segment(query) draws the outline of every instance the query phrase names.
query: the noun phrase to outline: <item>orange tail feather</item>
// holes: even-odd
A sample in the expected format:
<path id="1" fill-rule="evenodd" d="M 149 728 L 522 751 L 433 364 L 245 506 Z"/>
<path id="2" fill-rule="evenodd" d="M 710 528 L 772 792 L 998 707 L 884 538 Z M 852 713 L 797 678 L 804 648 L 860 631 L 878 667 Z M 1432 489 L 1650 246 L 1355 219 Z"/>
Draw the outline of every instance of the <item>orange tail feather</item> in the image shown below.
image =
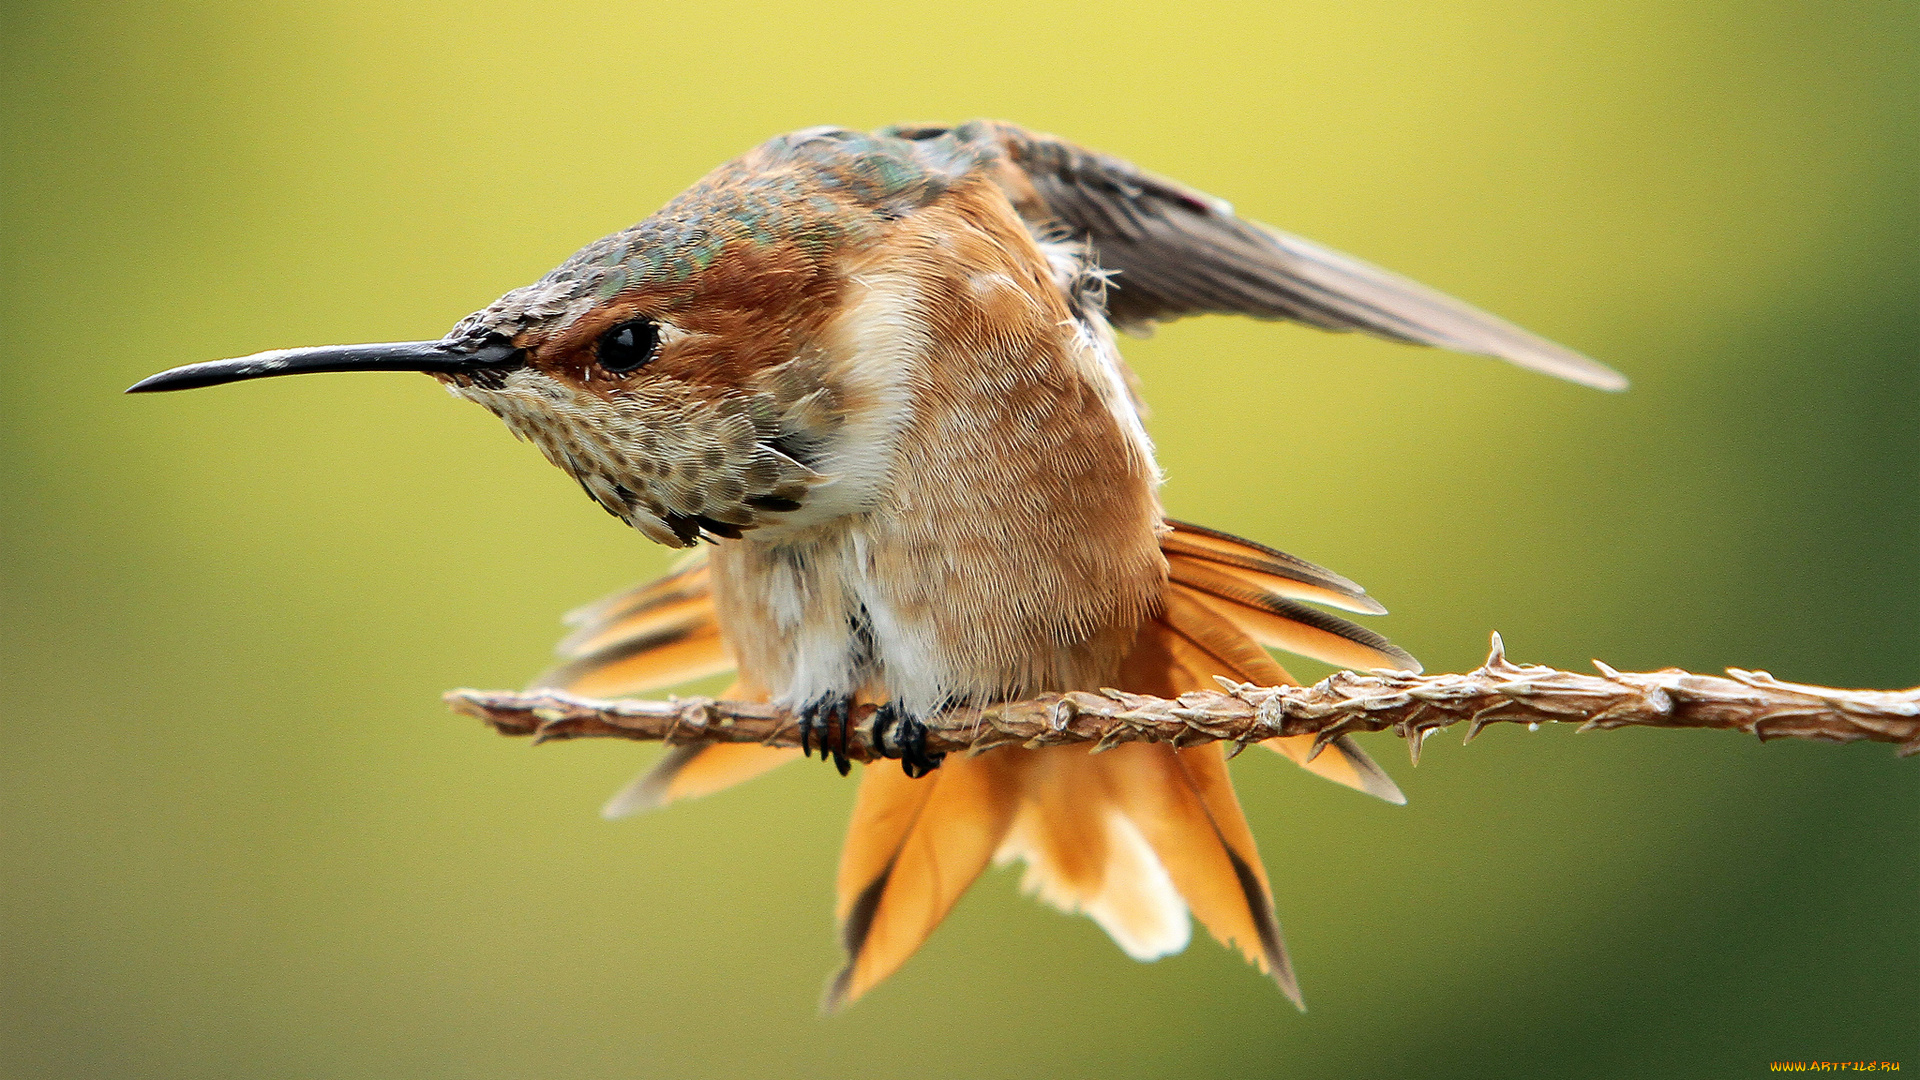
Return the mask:
<path id="1" fill-rule="evenodd" d="M 1231 786 L 1222 748 L 1129 744 L 1096 756 L 1072 747 L 1033 751 L 1006 748 L 970 758 L 954 756 L 929 777 L 911 781 L 889 763 L 866 768 L 840 865 L 838 915 L 849 960 L 827 990 L 829 1010 L 856 999 L 898 969 L 934 930 L 989 861 L 1026 863 L 1023 887 L 1059 909 L 1090 915 L 1131 956 L 1145 961 L 1183 949 L 1190 936 L 1189 913 L 1301 1002 L 1256 846 Z M 1215 687 L 1215 675 L 1264 685 L 1295 682 L 1262 645 L 1355 666 L 1418 667 L 1411 657 L 1369 631 L 1298 602 L 1305 599 L 1369 614 L 1384 610 L 1357 585 L 1327 570 L 1247 541 L 1180 522 L 1161 539 L 1171 569 L 1162 612 L 1143 627 L 1116 683 L 1125 690 L 1162 696 Z M 734 663 L 715 620 L 707 568 L 693 559 L 666 577 L 578 612 L 568 620 L 579 629 L 560 648 L 568 662 L 538 683 L 602 696 L 641 693 L 730 669 Z M 676 749 L 607 804 L 606 814 L 619 816 L 729 787 L 795 758 L 795 750 L 718 744 Z M 1352 740 L 1341 738 L 1310 762 L 1311 737 L 1263 743 L 1322 776 L 1397 803 L 1405 800 L 1396 787 Z M 764 692 L 737 684 L 725 696 L 765 700 Z"/>
<path id="2" fill-rule="evenodd" d="M 682 799 L 705 796 L 754 778 L 800 756 L 796 749 L 747 744 L 710 743 L 671 747 L 653 767 L 617 792 L 602 808 L 602 817 L 614 820 L 661 807 Z M 768 694 L 738 679 L 722 693 L 723 699 L 764 702 Z"/>
<path id="3" fill-rule="evenodd" d="M 829 987 L 824 1004 L 830 1012 L 857 998 L 899 968 L 915 952 L 987 864 L 1007 834 L 1018 801 L 1019 775 L 1027 764 L 1019 752 L 950 758 L 938 771 L 919 779 L 908 779 L 895 765 L 883 762 L 865 768 L 840 867 L 838 913 L 848 960 Z"/>

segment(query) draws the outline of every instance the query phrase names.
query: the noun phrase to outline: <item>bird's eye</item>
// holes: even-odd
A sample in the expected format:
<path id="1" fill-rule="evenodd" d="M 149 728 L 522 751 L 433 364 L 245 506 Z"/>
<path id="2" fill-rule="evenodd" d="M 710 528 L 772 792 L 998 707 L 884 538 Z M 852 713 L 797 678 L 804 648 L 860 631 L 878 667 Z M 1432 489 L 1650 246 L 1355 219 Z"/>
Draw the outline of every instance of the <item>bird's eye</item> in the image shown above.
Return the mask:
<path id="1" fill-rule="evenodd" d="M 624 375 L 637 370 L 652 360 L 658 351 L 659 326 L 650 320 L 638 319 L 615 326 L 601 335 L 597 345 L 597 361 L 604 370 L 611 374 Z"/>

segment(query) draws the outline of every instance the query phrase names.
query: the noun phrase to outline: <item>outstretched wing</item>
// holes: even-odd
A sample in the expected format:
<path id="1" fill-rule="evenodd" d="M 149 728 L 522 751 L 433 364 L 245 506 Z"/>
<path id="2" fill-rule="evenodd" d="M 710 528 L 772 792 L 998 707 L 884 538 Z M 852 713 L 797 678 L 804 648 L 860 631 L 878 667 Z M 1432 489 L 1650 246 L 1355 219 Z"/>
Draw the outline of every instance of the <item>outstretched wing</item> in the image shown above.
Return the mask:
<path id="1" fill-rule="evenodd" d="M 1012 168 L 1002 170 L 1002 182 L 1020 212 L 1038 228 L 1061 229 L 1092 247 L 1102 268 L 1113 272 L 1108 295 L 1108 317 L 1125 329 L 1203 312 L 1292 320 L 1333 331 L 1360 330 L 1386 338 L 1504 359 L 1520 366 L 1605 390 L 1625 389 L 1626 379 L 1612 369 L 1444 294 L 1350 256 L 1236 216 L 1228 203 L 1138 169 L 1125 161 L 1009 125 L 974 122 L 954 132 L 959 139 L 992 138 L 1000 143 Z M 905 129 L 901 134 L 926 138 L 932 129 Z"/>

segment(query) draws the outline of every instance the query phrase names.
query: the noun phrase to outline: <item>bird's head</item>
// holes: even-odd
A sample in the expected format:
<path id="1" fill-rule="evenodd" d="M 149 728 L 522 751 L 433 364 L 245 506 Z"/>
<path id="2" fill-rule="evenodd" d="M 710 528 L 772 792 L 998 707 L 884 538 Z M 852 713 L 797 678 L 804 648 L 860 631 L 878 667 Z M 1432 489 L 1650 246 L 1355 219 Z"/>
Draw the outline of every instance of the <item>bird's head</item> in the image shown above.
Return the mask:
<path id="1" fill-rule="evenodd" d="M 928 168 L 908 141 L 818 128 L 781 137 L 720 168 L 645 221 L 581 249 L 539 281 L 506 294 L 435 341 L 290 349 L 177 368 L 142 380 L 133 391 L 174 390 L 281 374 L 375 370 L 427 371 L 457 395 L 485 406 L 577 480 L 596 502 L 658 542 L 676 547 L 769 524 L 805 522 L 811 492 L 834 478 L 817 470 L 864 390 L 847 379 L 848 347 L 832 330 L 846 290 L 849 261 L 878 242 L 893 221 L 937 195 L 963 168 Z"/>

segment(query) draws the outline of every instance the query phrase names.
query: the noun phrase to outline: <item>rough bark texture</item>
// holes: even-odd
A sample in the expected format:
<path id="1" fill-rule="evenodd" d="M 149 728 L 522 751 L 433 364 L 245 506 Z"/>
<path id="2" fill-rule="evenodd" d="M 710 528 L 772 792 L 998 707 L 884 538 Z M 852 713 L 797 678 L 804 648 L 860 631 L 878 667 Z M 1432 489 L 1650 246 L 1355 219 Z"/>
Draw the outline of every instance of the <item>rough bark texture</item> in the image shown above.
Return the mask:
<path id="1" fill-rule="evenodd" d="M 1738 730 L 1766 739 L 1790 737 L 1840 743 L 1867 740 L 1896 744 L 1901 757 L 1920 754 L 1920 688 L 1898 691 L 1849 690 L 1783 682 L 1764 672 L 1729 669 L 1726 678 L 1671 670 L 1624 674 L 1596 661 L 1597 676 L 1508 661 L 1497 633 L 1485 665 L 1464 674 L 1417 675 L 1395 671 L 1339 672 L 1310 687 L 1264 687 L 1222 681 L 1223 689 L 1165 699 L 1111 690 L 1055 694 L 978 709 L 958 709 L 929 722 L 929 752 L 974 752 L 1006 744 L 1035 748 L 1085 742 L 1095 751 L 1133 740 L 1188 745 L 1217 740 L 1243 746 L 1273 737 L 1315 734 L 1321 746 L 1341 734 L 1391 729 L 1405 738 L 1416 762 L 1424 739 L 1441 728 L 1465 721 L 1468 741 L 1487 723 L 1579 722 L 1582 730 L 1634 726 Z M 483 719 L 504 735 L 532 735 L 536 741 L 597 737 L 689 743 L 712 741 L 799 747 L 795 717 L 775 706 L 700 698 L 596 701 L 553 692 L 520 693 L 461 689 L 444 695 L 452 710 Z M 847 754 L 858 761 L 879 759 L 869 737 L 872 708 L 857 712 Z"/>

